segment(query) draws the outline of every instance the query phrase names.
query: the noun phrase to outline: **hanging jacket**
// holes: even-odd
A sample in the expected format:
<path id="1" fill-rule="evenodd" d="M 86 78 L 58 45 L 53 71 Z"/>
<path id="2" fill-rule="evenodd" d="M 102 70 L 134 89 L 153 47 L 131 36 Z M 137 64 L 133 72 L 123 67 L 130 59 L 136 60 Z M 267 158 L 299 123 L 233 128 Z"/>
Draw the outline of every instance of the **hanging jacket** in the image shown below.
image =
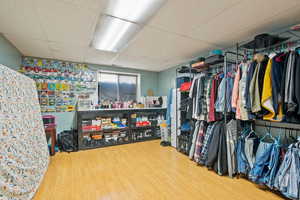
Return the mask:
<path id="1" fill-rule="evenodd" d="M 284 120 L 286 121 L 285 117 L 286 117 L 287 106 L 285 102 L 285 85 L 287 73 L 288 64 L 290 55 L 291 52 L 288 52 L 286 56 L 286 58 L 284 62 L 284 67 L 282 76 L 281 85 L 280 95 L 281 95 L 283 103 L 283 110 Z"/>
<path id="2" fill-rule="evenodd" d="M 237 107 L 238 106 L 240 110 L 240 119 L 243 120 L 249 120 L 249 114 L 246 108 L 246 96 L 248 95 L 248 91 L 247 93 L 246 89 L 247 75 L 248 67 L 250 63 L 249 62 L 245 63 L 241 63 L 240 67 L 241 71 L 241 78 L 239 82 L 239 95 Z"/>
<path id="3" fill-rule="evenodd" d="M 296 90 L 295 91 L 296 85 L 296 80 L 300 77 L 296 77 L 296 71 L 297 73 L 296 66 L 296 60 L 298 56 L 296 52 L 292 51 L 289 56 L 287 64 L 287 67 L 285 79 L 285 92 L 284 101 L 285 105 L 286 121 L 288 122 L 295 123 L 299 123 L 300 121 L 298 116 L 296 115 L 297 111 L 297 107 Z"/>
<path id="4" fill-rule="evenodd" d="M 246 73 L 248 73 L 246 85 L 246 90 L 248 94 L 246 97 L 246 107 L 248 111 L 251 111 L 251 103 L 250 88 L 250 84 L 254 74 L 254 72 L 256 68 L 257 63 L 258 62 L 255 61 L 251 62 L 251 63 L 248 68 L 248 72 Z"/>
<path id="5" fill-rule="evenodd" d="M 262 94 L 263 90 L 264 80 L 265 73 L 269 59 L 268 56 L 265 55 L 262 61 L 261 60 L 260 68 L 258 74 L 258 85 L 259 89 L 260 103 L 261 101 Z M 261 107 L 261 111 L 260 111 L 257 113 L 256 114 L 257 118 L 263 118 L 264 115 L 268 113 L 268 109 L 267 111 L 264 107 Z"/>
<path id="6" fill-rule="evenodd" d="M 268 110 L 269 112 L 268 114 L 264 115 L 263 119 L 266 120 L 271 120 L 274 118 L 275 114 L 274 107 L 273 108 L 272 90 L 272 81 L 271 77 L 272 63 L 272 58 L 270 58 L 268 62 L 268 63 L 265 74 L 264 79 L 262 95 L 261 103 L 262 101 L 262 106 Z"/>
<path id="7" fill-rule="evenodd" d="M 285 81 L 285 97 L 284 101 L 287 105 L 287 112 L 294 112 L 295 110 L 296 105 L 294 101 L 295 99 L 294 86 L 295 88 L 295 67 L 296 55 L 294 51 L 290 53 L 287 67 Z"/>
<path id="8" fill-rule="evenodd" d="M 261 111 L 262 110 L 261 105 L 261 88 L 262 88 L 260 84 L 262 84 L 264 83 L 260 83 L 260 73 L 265 73 L 263 69 L 265 69 L 264 65 L 265 57 L 264 55 L 260 54 L 256 54 L 254 58 L 257 64 L 254 71 L 250 84 L 249 93 L 250 94 L 251 110 L 253 113 L 257 113 Z"/>
<path id="9" fill-rule="evenodd" d="M 249 93 L 251 105 L 251 112 L 256 113 L 260 111 L 261 111 L 261 100 L 259 90 L 259 84 L 258 80 L 259 70 L 261 66 L 260 62 L 259 64 L 258 62 L 254 72 L 252 79 L 250 83 Z"/>
<path id="10" fill-rule="evenodd" d="M 299 79 L 300 75 L 300 58 L 299 53 L 296 58 L 296 68 L 295 77 L 297 77 L 295 81 L 296 81 L 295 84 L 295 92 L 297 107 L 297 115 L 300 115 L 300 77 Z"/>
<path id="11" fill-rule="evenodd" d="M 273 58 L 272 65 L 271 75 L 272 83 L 272 97 L 275 114 L 275 119 L 278 121 L 282 121 L 283 119 L 283 100 L 281 94 L 281 86 L 284 69 L 285 65 L 284 65 L 286 58 L 287 54 L 286 53 L 282 53 Z"/>
<path id="12" fill-rule="evenodd" d="M 238 105 L 239 99 L 239 80 L 240 82 L 241 73 L 240 66 L 237 67 L 237 72 L 235 77 L 234 82 L 232 94 L 232 102 L 231 100 L 232 108 L 235 109 L 236 109 L 236 119 L 240 119 L 240 109 Z"/>

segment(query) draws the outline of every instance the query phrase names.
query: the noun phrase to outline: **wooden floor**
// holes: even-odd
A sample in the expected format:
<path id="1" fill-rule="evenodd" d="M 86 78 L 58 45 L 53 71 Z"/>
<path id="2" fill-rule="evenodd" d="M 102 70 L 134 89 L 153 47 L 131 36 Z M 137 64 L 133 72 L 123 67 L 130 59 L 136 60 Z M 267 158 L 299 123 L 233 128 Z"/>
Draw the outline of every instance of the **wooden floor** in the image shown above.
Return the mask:
<path id="1" fill-rule="evenodd" d="M 111 199 L 116 200 L 157 200 L 161 199 L 180 200 L 194 200 L 192 199 L 207 200 L 266 200 L 281 199 L 280 197 L 270 192 L 258 189 L 255 185 L 248 181 L 243 179 L 231 179 L 227 177 L 221 177 L 203 167 L 199 167 L 185 156 L 179 153 L 171 147 L 161 147 L 158 140 L 147 142 L 139 143 L 110 147 L 67 154 L 68 153 L 59 153 L 52 157 L 50 165 L 42 184 L 35 196 L 34 200 L 107 200 Z"/>

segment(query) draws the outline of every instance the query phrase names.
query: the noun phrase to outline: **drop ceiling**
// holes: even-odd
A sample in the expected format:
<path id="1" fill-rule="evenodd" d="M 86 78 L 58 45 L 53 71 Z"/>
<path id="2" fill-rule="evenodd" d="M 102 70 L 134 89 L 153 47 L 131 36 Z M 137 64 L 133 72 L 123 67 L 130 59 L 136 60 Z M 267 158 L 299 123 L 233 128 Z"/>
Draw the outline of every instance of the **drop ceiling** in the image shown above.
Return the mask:
<path id="1" fill-rule="evenodd" d="M 169 0 L 149 22 L 121 52 L 115 53 L 106 52 L 93 49 L 90 45 L 98 18 L 104 11 L 107 0 L 0 0 L 0 32 L 20 50 L 23 55 L 104 65 L 116 65 L 122 67 L 154 71 L 161 71 L 178 64 L 185 62 L 210 50 L 218 48 L 227 48 L 232 46 L 237 42 L 244 41 L 250 39 L 256 34 L 264 32 L 272 32 L 300 22 L 300 0 L 186 0 Z"/>

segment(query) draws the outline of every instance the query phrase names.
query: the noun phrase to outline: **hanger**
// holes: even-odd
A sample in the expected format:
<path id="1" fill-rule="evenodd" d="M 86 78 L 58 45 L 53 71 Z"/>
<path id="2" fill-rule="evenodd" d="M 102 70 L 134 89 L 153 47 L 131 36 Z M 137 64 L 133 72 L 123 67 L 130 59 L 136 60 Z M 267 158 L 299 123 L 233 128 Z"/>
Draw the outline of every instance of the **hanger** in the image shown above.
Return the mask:
<path id="1" fill-rule="evenodd" d="M 264 141 L 265 139 L 269 137 L 273 142 L 276 142 L 276 140 L 268 131 L 260 140 L 260 141 Z"/>
<path id="2" fill-rule="evenodd" d="M 270 60 L 271 59 L 275 57 L 276 55 L 276 53 L 275 52 L 271 52 L 269 55 Z"/>
<path id="3" fill-rule="evenodd" d="M 289 135 L 288 133 L 290 140 L 291 138 L 291 143 L 293 143 L 297 142 L 297 140 L 293 135 L 293 133 L 291 129 L 289 129 Z"/>
<path id="4" fill-rule="evenodd" d="M 295 50 L 300 56 L 300 47 L 296 47 Z"/>
<path id="5" fill-rule="evenodd" d="M 283 145 L 286 146 L 288 146 L 289 142 L 288 140 L 287 133 L 286 129 L 284 129 L 284 140 L 282 141 L 284 141 Z M 280 129 L 283 130 L 283 128 Z"/>

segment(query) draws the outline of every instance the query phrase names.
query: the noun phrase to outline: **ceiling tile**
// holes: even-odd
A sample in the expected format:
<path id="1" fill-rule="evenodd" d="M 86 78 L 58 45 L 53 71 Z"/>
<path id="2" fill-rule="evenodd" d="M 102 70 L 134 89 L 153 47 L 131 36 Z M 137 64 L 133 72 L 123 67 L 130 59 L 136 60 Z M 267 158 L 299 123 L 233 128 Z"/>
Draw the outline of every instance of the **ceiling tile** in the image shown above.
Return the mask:
<path id="1" fill-rule="evenodd" d="M 178 33 L 185 34 L 186 30 L 198 27 L 210 20 L 225 10 L 238 3 L 242 0 L 224 0 L 220 1 L 206 0 L 191 0 L 187 1 L 181 0 L 169 0 L 165 5 L 153 18 L 150 22 L 149 25 L 173 32 Z"/>
<path id="2" fill-rule="evenodd" d="M 101 9 L 93 11 L 89 10 L 90 9 L 81 8 L 76 5 L 62 1 L 52 0 L 53 1 L 43 0 L 36 0 L 36 4 L 39 16 L 46 33 L 49 41 L 63 42 L 80 45 L 88 45 L 91 41 L 94 31 L 95 26 L 98 18 L 101 12 Z"/>
<path id="3" fill-rule="evenodd" d="M 15 36 L 4 34 L 5 37 L 11 42 L 21 51 L 23 55 L 28 56 L 40 57 L 49 58 L 53 58 L 53 56 L 50 50 L 49 51 L 48 42 L 46 41 L 31 39 L 30 39 L 23 37 Z"/>
<path id="4" fill-rule="evenodd" d="M 113 53 L 102 51 L 97 50 L 89 47 L 90 48 L 86 48 L 84 58 L 84 62 L 89 63 L 103 65 L 112 65 L 114 58 L 118 55 L 115 53 Z"/>
<path id="5" fill-rule="evenodd" d="M 180 58 L 187 58 L 192 57 L 198 55 L 201 51 L 205 50 L 209 50 L 215 48 L 212 45 L 196 40 L 191 39 L 187 37 L 181 36 L 175 34 L 171 34 L 163 31 L 152 28 L 146 27 L 136 36 L 135 40 L 131 42 L 128 47 L 124 51 L 126 55 L 146 57 L 159 60 L 166 60 Z"/>
<path id="6" fill-rule="evenodd" d="M 244 1 L 219 15 L 200 27 L 196 29 L 190 30 L 189 36 L 193 38 L 197 38 L 206 41 L 213 42 L 217 44 L 225 44 L 227 40 L 229 43 L 231 39 L 239 39 L 238 34 L 236 34 L 240 32 L 249 29 L 254 28 L 262 24 L 268 19 L 276 15 L 281 12 L 288 10 L 295 6 L 299 5 L 299 1 L 293 0 L 288 0 L 284 1 L 280 0 L 254 0 L 250 1 Z M 272 7 L 269 6 L 272 5 Z"/>
<path id="7" fill-rule="evenodd" d="M 106 0 L 60 0 L 60 2 L 61 2 L 73 5 L 79 8 L 83 8 L 93 10 L 101 10 L 106 4 Z"/>
<path id="8" fill-rule="evenodd" d="M 33 5 L 33 0 L 20 1 L 14 0 L 1 0 L 0 13 L 0 32 L 10 34 L 21 36 L 28 39 L 39 39 L 46 40 L 46 36 L 43 31 L 40 25 L 37 15 L 36 11 Z"/>
<path id="9" fill-rule="evenodd" d="M 71 45 L 66 43 L 56 42 L 49 42 L 49 48 L 55 58 L 63 60 L 67 60 L 79 62 L 83 62 L 84 61 L 85 49 L 87 49 L 83 46 L 77 45 Z"/>
<path id="10" fill-rule="evenodd" d="M 121 67 L 132 68 L 141 69 L 151 71 L 159 71 L 164 70 L 160 67 L 163 65 L 164 61 L 161 61 L 144 56 L 136 56 L 125 54 L 120 54 L 116 59 L 113 64 Z"/>

